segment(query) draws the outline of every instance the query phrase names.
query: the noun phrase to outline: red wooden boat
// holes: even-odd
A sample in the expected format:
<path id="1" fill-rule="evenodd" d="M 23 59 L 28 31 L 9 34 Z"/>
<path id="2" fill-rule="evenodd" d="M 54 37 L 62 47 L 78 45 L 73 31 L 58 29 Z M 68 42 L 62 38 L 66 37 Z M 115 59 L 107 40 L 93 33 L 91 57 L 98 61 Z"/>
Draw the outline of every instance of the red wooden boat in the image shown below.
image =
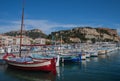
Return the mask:
<path id="1" fill-rule="evenodd" d="M 37 70 L 44 71 L 55 71 L 56 69 L 56 59 L 54 58 L 46 59 L 48 58 L 44 59 L 38 59 L 32 58 L 29 56 L 23 57 L 21 54 L 22 39 L 22 33 L 23 27 L 24 23 L 23 25 L 24 19 L 24 4 L 23 2 L 22 15 L 21 28 L 20 43 L 20 50 L 19 57 L 17 56 L 14 55 L 16 54 L 11 54 L 10 52 L 10 48 L 8 51 L 3 57 L 3 61 L 4 59 L 10 67 L 11 65 L 13 68 L 25 70 L 30 70 L 39 71 Z"/>
<path id="2" fill-rule="evenodd" d="M 7 54 L 3 56 L 3 58 L 7 63 L 8 65 L 13 67 L 14 68 L 23 70 L 27 70 L 38 71 L 38 70 L 43 71 L 47 71 L 47 72 L 51 71 L 55 71 L 56 69 L 56 61 L 55 63 L 56 59 L 55 58 L 47 59 L 35 59 L 34 57 L 34 59 L 28 56 L 29 57 L 16 57 L 15 55 L 11 54 Z"/>

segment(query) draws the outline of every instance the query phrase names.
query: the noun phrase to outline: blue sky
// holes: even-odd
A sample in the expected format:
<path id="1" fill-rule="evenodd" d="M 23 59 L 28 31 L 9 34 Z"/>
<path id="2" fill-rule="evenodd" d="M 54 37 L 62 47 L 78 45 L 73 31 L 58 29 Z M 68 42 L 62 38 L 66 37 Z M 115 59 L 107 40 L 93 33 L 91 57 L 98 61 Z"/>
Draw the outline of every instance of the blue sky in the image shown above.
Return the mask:
<path id="1" fill-rule="evenodd" d="M 25 22 L 24 22 L 26 31 L 27 30 L 30 29 L 37 28 L 41 29 L 44 33 L 48 34 L 52 32 L 52 31 L 56 31 L 60 30 L 69 29 L 76 27 L 82 26 L 82 27 L 86 26 L 97 27 L 102 27 L 116 29 L 118 30 L 118 33 L 120 33 L 120 0 L 25 0 Z M 21 19 L 22 7 L 22 0 L 0 0 L 0 33 L 2 33 L 13 30 L 19 30 L 20 28 Z"/>

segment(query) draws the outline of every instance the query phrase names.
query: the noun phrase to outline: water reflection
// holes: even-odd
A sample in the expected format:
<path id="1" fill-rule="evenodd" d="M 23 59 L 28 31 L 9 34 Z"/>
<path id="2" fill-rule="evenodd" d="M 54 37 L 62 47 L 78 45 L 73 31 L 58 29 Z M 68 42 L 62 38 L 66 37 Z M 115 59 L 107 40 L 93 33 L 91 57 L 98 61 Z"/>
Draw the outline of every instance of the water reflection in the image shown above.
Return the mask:
<path id="1" fill-rule="evenodd" d="M 62 67 L 59 67 L 59 73 L 60 77 L 57 77 L 57 81 L 66 81 L 66 79 L 67 78 L 69 78 L 67 76 L 73 74 L 75 73 L 73 72 L 79 72 L 81 70 L 82 66 L 83 64 L 84 66 L 84 61 L 83 63 L 81 62 L 77 63 L 61 63 L 60 66 Z M 73 77 L 74 79 L 74 74 Z M 67 80 L 68 81 L 69 81 L 71 80 Z M 70 78 L 71 78 L 70 76 L 69 79 Z M 57 71 L 57 73 L 58 73 L 58 72 Z M 72 81 L 73 81 L 73 80 L 72 79 Z"/>
<path id="2" fill-rule="evenodd" d="M 86 61 L 89 62 L 90 62 L 90 58 L 86 58 Z"/>
<path id="3" fill-rule="evenodd" d="M 86 65 L 86 61 L 82 61 L 78 63 L 65 63 L 65 64 L 63 63 L 61 64 L 61 68 L 64 69 L 70 70 L 68 69 L 72 70 L 77 69 L 75 70 L 80 70 L 82 67 L 82 65 Z"/>
<path id="4" fill-rule="evenodd" d="M 45 72 L 31 71 L 33 72 L 29 71 L 24 71 L 10 68 L 7 68 L 5 72 L 7 75 L 11 76 L 20 80 L 21 81 L 55 81 L 56 77 L 56 75 L 55 75 L 51 72 L 47 73 L 49 72 L 45 73 Z"/>
<path id="5" fill-rule="evenodd" d="M 0 60 L 0 65 L 6 64 L 6 62 L 1 59 Z"/>
<path id="6" fill-rule="evenodd" d="M 0 73 L 1 71 L 4 72 L 6 70 L 7 66 L 6 64 L 0 64 Z"/>
<path id="7" fill-rule="evenodd" d="M 98 57 L 91 57 L 90 60 L 94 62 L 98 62 Z"/>
<path id="8" fill-rule="evenodd" d="M 57 75 L 58 78 L 60 78 L 60 67 L 56 67 Z"/>
<path id="9" fill-rule="evenodd" d="M 104 55 L 99 55 L 100 58 L 105 59 L 106 58 L 106 54 L 102 54 Z"/>

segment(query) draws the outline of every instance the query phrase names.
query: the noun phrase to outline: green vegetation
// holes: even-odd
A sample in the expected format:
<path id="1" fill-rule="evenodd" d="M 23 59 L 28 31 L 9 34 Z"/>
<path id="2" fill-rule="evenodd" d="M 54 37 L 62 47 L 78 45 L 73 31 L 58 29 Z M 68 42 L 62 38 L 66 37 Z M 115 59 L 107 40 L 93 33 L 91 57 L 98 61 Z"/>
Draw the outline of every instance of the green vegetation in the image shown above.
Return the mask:
<path id="1" fill-rule="evenodd" d="M 38 31 L 35 31 L 35 29 L 29 31 L 25 31 L 23 32 L 23 35 L 30 37 L 30 38 L 35 39 L 35 38 L 40 38 L 41 37 L 41 38 L 46 38 L 48 36 L 45 34 L 44 33 L 40 32 L 40 30 L 37 29 Z M 19 31 L 14 31 L 14 32 L 7 32 L 7 33 L 5 33 L 5 35 L 9 35 L 9 36 L 17 36 L 17 35 L 20 35 L 20 32 Z M 39 31 L 39 32 L 38 32 Z"/>
<path id="2" fill-rule="evenodd" d="M 101 33 L 100 34 L 104 33 L 102 34 L 106 34 L 110 35 L 110 34 L 107 30 L 96 28 L 97 32 Z"/>
<path id="3" fill-rule="evenodd" d="M 39 37 L 44 38 L 48 37 L 44 34 L 40 32 L 26 32 L 26 36 L 27 36 L 33 39 L 37 38 L 41 38 Z"/>

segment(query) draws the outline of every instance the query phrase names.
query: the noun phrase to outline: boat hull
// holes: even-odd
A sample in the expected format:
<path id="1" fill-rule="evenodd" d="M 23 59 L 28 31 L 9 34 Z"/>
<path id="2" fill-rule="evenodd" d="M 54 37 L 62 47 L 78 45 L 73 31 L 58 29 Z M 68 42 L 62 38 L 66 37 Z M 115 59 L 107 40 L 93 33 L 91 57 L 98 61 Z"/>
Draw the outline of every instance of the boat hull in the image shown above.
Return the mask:
<path id="1" fill-rule="evenodd" d="M 27 63 L 20 63 L 22 64 L 17 63 L 7 62 L 10 67 L 23 70 L 28 70 L 39 71 L 37 70 L 46 71 L 51 71 L 55 69 L 53 65 L 52 65 L 50 61 L 43 63 L 32 64 L 34 63 L 31 64 Z"/>
<path id="2" fill-rule="evenodd" d="M 54 71 L 56 68 L 55 62 L 55 58 L 47 59 L 32 59 L 32 61 L 20 62 L 15 61 L 11 60 L 10 61 L 6 55 L 6 58 L 3 59 L 7 62 L 8 66 L 14 68 L 24 70 L 26 70 L 39 71 L 37 70 L 42 71 Z M 9 56 L 10 56 L 10 55 L 9 54 Z"/>

